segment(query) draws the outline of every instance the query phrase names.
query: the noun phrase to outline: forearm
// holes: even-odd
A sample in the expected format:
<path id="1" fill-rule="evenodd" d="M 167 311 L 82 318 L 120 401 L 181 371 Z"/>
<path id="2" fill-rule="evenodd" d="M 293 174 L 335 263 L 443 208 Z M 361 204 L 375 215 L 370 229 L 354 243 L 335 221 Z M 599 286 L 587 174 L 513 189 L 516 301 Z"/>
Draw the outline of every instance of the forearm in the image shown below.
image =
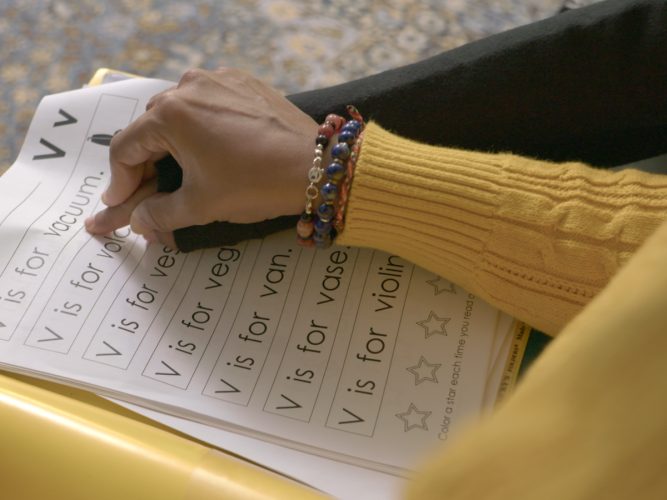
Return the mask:
<path id="1" fill-rule="evenodd" d="M 667 431 L 667 402 L 664 396 L 667 385 L 665 319 L 667 276 L 663 262 L 667 243 L 667 225 L 661 225 L 615 278 L 537 359 L 512 395 L 481 425 L 472 426 L 438 455 L 430 457 L 426 469 L 410 485 L 409 499 L 440 498 L 445 491 L 448 499 L 580 499 L 595 498 L 614 500 L 634 498 L 664 499 L 667 491 L 667 478 L 665 474 Z"/>
<path id="2" fill-rule="evenodd" d="M 346 103 L 356 105 L 365 116 L 406 137 L 428 143 L 484 151 L 505 151 L 557 161 L 578 160 L 601 166 L 618 165 L 664 153 L 667 149 L 667 14 L 667 3 L 662 0 L 608 0 L 480 40 L 416 63 L 340 85 L 288 96 L 292 102 L 319 122 L 330 112 L 344 113 Z M 174 233 L 178 247 L 190 250 L 233 241 L 256 234 L 255 229 L 216 224 L 180 229 Z M 167 173 L 179 170 L 174 162 L 158 173 L 164 190 L 170 191 L 179 188 L 181 178 Z"/>
<path id="3" fill-rule="evenodd" d="M 367 128 L 348 203 L 346 229 L 338 239 L 341 244 L 371 247 L 397 254 L 455 282 L 513 315 L 548 333 L 555 334 L 596 295 L 642 243 L 667 216 L 667 178 L 632 170 L 614 172 L 596 169 L 579 164 L 556 164 L 505 154 L 490 154 L 427 146 L 397 137 L 371 123 Z"/>

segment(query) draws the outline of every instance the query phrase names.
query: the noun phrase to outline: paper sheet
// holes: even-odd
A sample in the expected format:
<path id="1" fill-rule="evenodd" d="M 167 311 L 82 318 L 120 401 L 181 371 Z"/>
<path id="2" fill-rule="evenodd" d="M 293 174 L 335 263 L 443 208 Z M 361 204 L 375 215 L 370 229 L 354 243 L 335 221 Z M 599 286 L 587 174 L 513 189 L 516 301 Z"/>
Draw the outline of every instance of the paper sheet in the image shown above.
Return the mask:
<path id="1" fill-rule="evenodd" d="M 40 104 L 17 162 L 0 181 L 0 362 L 7 368 L 87 387 L 96 392 L 305 452 L 394 474 L 407 474 L 422 454 L 448 440 L 467 420 L 481 414 L 489 372 L 502 341 L 494 342 L 499 311 L 450 283 L 393 255 L 342 246 L 320 251 L 298 247 L 291 231 L 231 246 L 183 254 L 158 245 L 149 245 L 125 228 L 95 239 L 83 231 L 83 220 L 100 207 L 99 196 L 108 180 L 108 142 L 111 135 L 139 116 L 150 96 L 172 85 L 168 82 L 138 79 L 49 96 Z"/>
<path id="2" fill-rule="evenodd" d="M 302 452 L 254 438 L 227 431 L 218 427 L 211 426 L 148 409 L 126 402 L 113 400 L 129 409 L 199 439 L 246 458 L 256 463 L 288 476 L 296 478 L 340 500 L 355 500 L 361 497 L 367 500 L 389 500 L 401 498 L 407 482 L 401 477 Z M 512 325 L 513 319 L 506 315 L 500 315 L 497 328 L 495 347 L 498 351 L 494 356 L 493 369 L 488 378 L 485 399 L 488 406 L 486 412 L 492 408 L 504 369 L 513 332 Z"/>

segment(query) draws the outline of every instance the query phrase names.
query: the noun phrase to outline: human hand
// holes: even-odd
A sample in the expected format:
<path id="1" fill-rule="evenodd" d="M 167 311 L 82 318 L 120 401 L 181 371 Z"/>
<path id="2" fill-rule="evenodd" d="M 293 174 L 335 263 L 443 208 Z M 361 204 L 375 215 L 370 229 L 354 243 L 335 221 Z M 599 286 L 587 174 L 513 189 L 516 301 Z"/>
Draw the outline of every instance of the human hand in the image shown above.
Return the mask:
<path id="1" fill-rule="evenodd" d="M 231 68 L 216 71 L 194 70 L 187 72 L 176 87 L 156 95 L 148 104 L 146 112 L 113 138 L 110 149 L 111 182 L 102 199 L 109 207 L 87 220 L 86 227 L 92 234 L 101 234 L 130 223 L 133 230 L 149 239 L 173 244 L 172 230 L 217 221 L 248 223 L 300 212 L 303 207 L 308 168 L 312 162 L 317 124 L 276 91 L 246 73 Z M 172 193 L 157 193 L 153 162 L 170 153 L 183 168 L 182 186 Z"/>

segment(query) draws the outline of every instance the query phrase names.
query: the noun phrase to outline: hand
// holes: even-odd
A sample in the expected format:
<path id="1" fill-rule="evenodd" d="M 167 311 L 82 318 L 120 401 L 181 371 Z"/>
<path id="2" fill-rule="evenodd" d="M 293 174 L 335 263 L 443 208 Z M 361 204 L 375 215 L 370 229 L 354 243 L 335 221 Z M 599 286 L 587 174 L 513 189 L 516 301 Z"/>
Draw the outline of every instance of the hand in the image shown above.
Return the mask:
<path id="1" fill-rule="evenodd" d="M 317 124 L 276 91 L 246 73 L 231 68 L 214 71 L 191 70 L 182 77 L 177 87 L 158 94 L 148 103 L 146 112 L 113 138 L 110 149 L 111 181 L 102 198 L 108 208 L 86 221 L 86 228 L 93 234 L 106 233 L 129 222 L 133 230 L 150 240 L 159 239 L 164 243 L 172 242 L 171 233 L 175 229 L 217 221 L 248 223 L 300 212 L 304 205 L 308 171 L 312 162 Z M 153 163 L 169 152 L 183 168 L 182 187 L 172 193 L 157 193 Z"/>

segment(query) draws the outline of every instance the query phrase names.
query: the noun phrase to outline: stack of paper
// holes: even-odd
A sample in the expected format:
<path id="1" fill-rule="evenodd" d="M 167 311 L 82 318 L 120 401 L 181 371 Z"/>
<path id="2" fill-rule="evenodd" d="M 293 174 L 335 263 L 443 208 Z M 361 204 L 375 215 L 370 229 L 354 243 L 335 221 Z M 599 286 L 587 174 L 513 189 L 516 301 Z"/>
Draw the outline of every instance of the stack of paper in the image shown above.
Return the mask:
<path id="1" fill-rule="evenodd" d="M 109 180 L 108 138 L 138 116 L 151 96 L 173 84 L 164 81 L 135 79 L 49 96 L 39 106 L 18 159 L 0 181 L 0 364 L 6 369 L 76 385 L 116 399 L 145 414 L 341 497 L 355 497 L 355 487 L 364 488 L 364 498 L 389 496 L 429 450 L 444 445 L 469 421 L 494 404 L 512 339 L 513 320 L 453 284 L 398 257 L 371 250 L 343 247 L 315 251 L 298 246 L 291 231 L 231 246 L 184 254 L 156 244 L 149 246 L 126 227 L 102 237 L 91 237 L 83 228 L 84 219 L 101 208 L 99 197 Z M 339 481 L 342 474 L 357 481 Z"/>

